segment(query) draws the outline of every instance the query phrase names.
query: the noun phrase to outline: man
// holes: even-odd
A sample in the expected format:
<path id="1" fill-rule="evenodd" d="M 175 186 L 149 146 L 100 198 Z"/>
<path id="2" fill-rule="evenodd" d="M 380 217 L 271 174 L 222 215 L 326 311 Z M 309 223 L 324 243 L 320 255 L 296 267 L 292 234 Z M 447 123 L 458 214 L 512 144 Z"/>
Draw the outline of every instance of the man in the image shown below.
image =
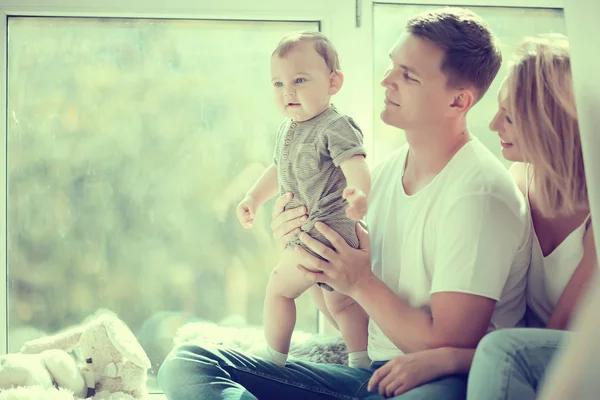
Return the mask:
<path id="1" fill-rule="evenodd" d="M 161 385 L 169 400 L 215 399 L 347 399 L 361 398 L 378 399 L 394 393 L 367 393 L 367 383 L 375 370 L 389 360 L 406 353 L 449 346 L 473 348 L 489 329 L 517 326 L 523 316 L 525 276 L 529 260 L 531 235 L 525 202 L 503 165 L 467 130 L 466 113 L 485 94 L 501 66 L 501 55 L 487 26 L 478 16 L 466 10 L 447 8 L 424 13 L 409 20 L 406 31 L 393 47 L 390 56 L 392 63 L 381 84 L 386 88 L 385 107 L 381 115 L 383 121 L 406 131 L 407 145 L 373 171 L 368 218 L 370 237 L 358 226 L 360 249 L 352 249 L 334 232 L 322 224 L 317 227 L 334 246 L 331 250 L 304 234 L 300 237 L 323 261 L 298 248 L 304 257 L 306 267 L 324 272 L 304 272 L 316 282 L 326 282 L 338 292 L 352 296 L 370 316 L 368 351 L 373 364 L 369 370 L 292 361 L 284 368 L 227 349 L 205 348 L 190 344 L 174 349 L 158 374 Z M 396 398 L 464 398 L 467 377 L 453 376 L 423 385 Z M 276 235 L 283 238 L 297 226 L 293 220 L 275 230 Z M 277 226 L 298 210 L 288 210 L 273 222 Z"/>

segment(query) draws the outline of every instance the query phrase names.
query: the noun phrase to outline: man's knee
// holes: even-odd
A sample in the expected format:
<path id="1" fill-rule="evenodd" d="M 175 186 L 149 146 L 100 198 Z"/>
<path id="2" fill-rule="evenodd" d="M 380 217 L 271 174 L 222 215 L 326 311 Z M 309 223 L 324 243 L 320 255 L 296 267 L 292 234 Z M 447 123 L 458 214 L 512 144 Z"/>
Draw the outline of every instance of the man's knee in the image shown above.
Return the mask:
<path id="1" fill-rule="evenodd" d="M 167 357 L 161 366 L 158 373 L 158 379 L 160 386 L 166 393 L 170 391 L 170 388 L 174 388 L 192 380 L 190 374 L 207 376 L 214 372 L 218 368 L 220 356 L 215 347 L 211 346 L 201 346 L 189 343 L 176 346 Z"/>

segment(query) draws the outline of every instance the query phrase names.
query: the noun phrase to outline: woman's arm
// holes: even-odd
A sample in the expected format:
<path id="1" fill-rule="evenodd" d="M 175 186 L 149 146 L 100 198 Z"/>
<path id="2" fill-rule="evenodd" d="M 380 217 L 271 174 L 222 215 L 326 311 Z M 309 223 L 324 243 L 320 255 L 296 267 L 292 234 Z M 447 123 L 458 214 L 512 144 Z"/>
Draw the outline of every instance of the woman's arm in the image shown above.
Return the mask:
<path id="1" fill-rule="evenodd" d="M 583 295 L 586 291 L 597 267 L 597 261 L 596 252 L 594 244 L 594 236 L 591 222 L 587 228 L 584 237 L 584 254 L 582 259 L 572 276 L 559 299 L 557 305 L 553 311 L 547 325 L 548 329 L 566 330 L 569 323 L 573 312 Z"/>

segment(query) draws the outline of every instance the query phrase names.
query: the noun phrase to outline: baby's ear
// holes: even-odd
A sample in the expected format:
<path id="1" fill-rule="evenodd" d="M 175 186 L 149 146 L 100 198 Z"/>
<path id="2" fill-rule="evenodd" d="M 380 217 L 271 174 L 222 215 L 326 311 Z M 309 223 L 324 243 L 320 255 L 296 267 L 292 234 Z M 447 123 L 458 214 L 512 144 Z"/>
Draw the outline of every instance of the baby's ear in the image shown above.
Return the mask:
<path id="1" fill-rule="evenodd" d="M 330 95 L 334 95 L 339 92 L 343 84 L 344 78 L 344 76 L 342 72 L 338 70 L 331 73 L 329 78 L 330 78 L 329 96 Z"/>

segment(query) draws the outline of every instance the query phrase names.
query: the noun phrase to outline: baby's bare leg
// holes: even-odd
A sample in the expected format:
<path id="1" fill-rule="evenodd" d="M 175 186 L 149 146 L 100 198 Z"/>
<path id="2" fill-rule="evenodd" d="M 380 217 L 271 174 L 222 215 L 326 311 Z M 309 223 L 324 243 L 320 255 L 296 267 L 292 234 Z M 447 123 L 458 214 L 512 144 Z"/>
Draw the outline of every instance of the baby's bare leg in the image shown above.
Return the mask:
<path id="1" fill-rule="evenodd" d="M 323 290 L 324 299 L 327 306 L 340 331 L 348 349 L 349 357 L 349 365 L 364 368 L 368 368 L 370 361 L 366 355 L 368 335 L 368 316 L 361 306 L 350 297 L 334 292 Z"/>
<path id="2" fill-rule="evenodd" d="M 266 342 L 273 349 L 280 353 L 287 354 L 289 351 L 290 342 L 296 320 L 296 312 L 295 299 L 308 289 L 313 283 L 309 280 L 299 271 L 297 267 L 301 262 L 300 256 L 291 249 L 285 249 L 279 263 L 272 273 L 267 286 L 264 308 L 264 327 Z"/>
<path id="3" fill-rule="evenodd" d="M 339 330 L 337 323 L 331 314 L 325 302 L 323 291 L 324 291 L 319 285 L 314 285 L 310 287 L 309 291 L 318 308 L 324 315 L 328 321 L 334 328 Z"/>

